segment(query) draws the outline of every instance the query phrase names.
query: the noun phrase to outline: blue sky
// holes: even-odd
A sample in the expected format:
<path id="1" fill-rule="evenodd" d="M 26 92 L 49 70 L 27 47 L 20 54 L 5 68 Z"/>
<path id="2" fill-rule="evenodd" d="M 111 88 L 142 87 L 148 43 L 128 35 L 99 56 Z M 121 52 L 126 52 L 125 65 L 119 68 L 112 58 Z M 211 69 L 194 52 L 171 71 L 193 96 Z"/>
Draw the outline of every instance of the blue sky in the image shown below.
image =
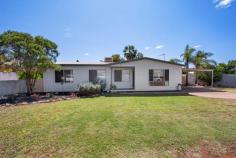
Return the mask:
<path id="1" fill-rule="evenodd" d="M 221 63 L 232 59 L 236 59 L 236 1 L 232 0 L 115 0 L 32 0 L 1 0 L 0 11 L 1 9 L 0 20 L 0 33 L 7 30 L 15 30 L 30 33 L 34 35 L 41 35 L 57 43 L 59 48 L 60 54 L 58 60 L 73 61 L 77 59 L 90 61 L 103 59 L 103 57 L 116 53 L 121 53 L 125 45 L 131 44 L 136 46 L 136 48 L 146 56 L 163 59 L 160 54 L 165 53 L 167 59 L 172 58 L 177 58 L 183 51 L 186 43 L 197 48 L 214 53 L 214 59 Z"/>

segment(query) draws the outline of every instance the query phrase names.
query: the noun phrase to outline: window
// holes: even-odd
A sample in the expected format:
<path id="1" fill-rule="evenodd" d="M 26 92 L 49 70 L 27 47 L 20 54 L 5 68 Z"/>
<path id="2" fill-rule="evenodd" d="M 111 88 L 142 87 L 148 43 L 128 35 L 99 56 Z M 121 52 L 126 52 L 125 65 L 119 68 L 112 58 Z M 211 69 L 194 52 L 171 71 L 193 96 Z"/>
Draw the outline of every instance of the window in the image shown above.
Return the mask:
<path id="1" fill-rule="evenodd" d="M 63 71 L 62 70 L 60 71 L 55 71 L 55 81 L 56 83 L 61 82 L 63 82 Z"/>
<path id="2" fill-rule="evenodd" d="M 128 82 L 130 79 L 130 71 L 128 70 L 122 70 L 122 81 L 124 82 Z"/>
<path id="3" fill-rule="evenodd" d="M 121 82 L 122 80 L 122 70 L 114 70 L 114 78 L 115 82 Z"/>
<path id="4" fill-rule="evenodd" d="M 89 82 L 95 83 L 99 81 L 105 81 L 106 76 L 104 75 L 106 74 L 105 70 L 89 70 Z"/>
<path id="5" fill-rule="evenodd" d="M 74 78 L 73 77 L 73 70 L 62 70 L 60 71 L 55 71 L 55 81 L 56 83 L 61 82 L 69 82 L 67 83 L 73 82 Z"/>
<path id="6" fill-rule="evenodd" d="M 89 70 L 89 82 L 95 83 L 97 79 L 97 70 Z"/>
<path id="7" fill-rule="evenodd" d="M 74 80 L 73 75 L 73 70 L 63 70 L 63 76 L 64 82 L 73 82 L 73 78 Z"/>
<path id="8" fill-rule="evenodd" d="M 106 77 L 106 73 L 105 70 L 97 70 L 97 80 L 101 81 L 105 81 Z"/>
<path id="9" fill-rule="evenodd" d="M 149 82 L 150 86 L 168 86 L 169 84 L 169 71 L 168 69 L 164 70 L 160 69 L 150 69 L 149 72 Z"/>

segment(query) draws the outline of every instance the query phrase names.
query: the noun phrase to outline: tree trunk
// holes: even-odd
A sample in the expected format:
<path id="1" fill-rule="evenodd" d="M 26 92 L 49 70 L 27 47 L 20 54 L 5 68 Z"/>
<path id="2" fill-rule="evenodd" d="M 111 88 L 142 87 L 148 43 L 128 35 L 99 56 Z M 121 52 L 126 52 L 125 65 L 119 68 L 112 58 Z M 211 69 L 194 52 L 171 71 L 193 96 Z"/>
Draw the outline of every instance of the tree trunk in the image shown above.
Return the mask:
<path id="1" fill-rule="evenodd" d="M 195 82 L 196 86 L 198 83 L 198 74 L 196 70 L 195 74 L 196 72 L 196 76 L 194 77 L 196 77 Z"/>
<path id="2" fill-rule="evenodd" d="M 186 86 L 188 86 L 188 70 L 186 73 Z"/>
<path id="3" fill-rule="evenodd" d="M 186 73 L 186 86 L 188 86 L 188 78 L 189 74 L 188 76 L 188 70 Z M 190 62 L 186 61 L 186 65 L 185 63 L 187 69 L 189 69 L 189 63 Z"/>
<path id="4" fill-rule="evenodd" d="M 27 94 L 30 95 L 32 94 L 31 82 L 29 77 L 26 77 L 26 84 L 27 90 Z"/>
<path id="5" fill-rule="evenodd" d="M 30 95 L 32 94 L 35 86 L 36 80 L 39 74 L 32 75 L 30 74 L 26 74 L 25 78 L 26 82 L 27 90 L 27 94 Z"/>

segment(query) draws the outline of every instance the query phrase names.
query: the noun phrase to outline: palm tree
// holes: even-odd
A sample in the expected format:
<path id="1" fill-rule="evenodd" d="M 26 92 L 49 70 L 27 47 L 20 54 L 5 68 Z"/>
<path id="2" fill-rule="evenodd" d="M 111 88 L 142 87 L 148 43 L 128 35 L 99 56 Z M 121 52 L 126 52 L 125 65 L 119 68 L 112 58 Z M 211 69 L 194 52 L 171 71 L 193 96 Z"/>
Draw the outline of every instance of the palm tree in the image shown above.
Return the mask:
<path id="1" fill-rule="evenodd" d="M 136 59 L 140 59 L 144 58 L 144 57 L 143 53 L 139 52 L 138 54 L 137 52 Z"/>
<path id="2" fill-rule="evenodd" d="M 202 51 L 197 51 L 195 55 L 194 54 L 192 62 L 197 70 L 198 69 L 204 68 L 204 66 L 209 65 L 215 65 L 216 63 L 217 62 L 211 59 L 209 59 L 212 55 L 213 57 L 213 53 Z M 198 82 L 198 75 L 196 71 L 196 85 Z"/>
<path id="3" fill-rule="evenodd" d="M 168 61 L 172 63 L 181 64 L 182 62 L 182 60 L 175 58 L 173 58 Z"/>
<path id="4" fill-rule="evenodd" d="M 188 67 L 189 69 L 189 64 L 192 63 L 193 59 L 193 54 L 196 50 L 193 48 L 189 47 L 189 45 L 187 45 L 183 54 L 181 54 L 181 56 L 183 59 L 184 63 L 187 69 Z"/>
<path id="5" fill-rule="evenodd" d="M 213 53 L 202 51 L 197 51 L 195 56 L 193 58 L 193 63 L 195 66 L 195 68 L 202 68 L 205 66 L 203 65 L 210 64 L 214 64 L 212 65 L 216 64 L 216 61 L 215 61 L 211 59 L 209 59 L 212 55 L 213 57 Z"/>
<path id="6" fill-rule="evenodd" d="M 186 67 L 187 68 L 189 68 L 189 64 L 192 63 L 193 59 L 193 54 L 196 50 L 193 48 L 192 48 L 188 45 L 187 45 L 183 54 L 181 54 L 181 56 Z M 186 84 L 188 87 L 188 71 L 186 74 Z"/>
<path id="7" fill-rule="evenodd" d="M 126 45 L 123 51 L 124 52 L 124 56 L 128 61 L 133 60 L 136 58 L 137 54 L 138 51 L 137 51 L 133 45 L 128 45 L 127 47 Z"/>

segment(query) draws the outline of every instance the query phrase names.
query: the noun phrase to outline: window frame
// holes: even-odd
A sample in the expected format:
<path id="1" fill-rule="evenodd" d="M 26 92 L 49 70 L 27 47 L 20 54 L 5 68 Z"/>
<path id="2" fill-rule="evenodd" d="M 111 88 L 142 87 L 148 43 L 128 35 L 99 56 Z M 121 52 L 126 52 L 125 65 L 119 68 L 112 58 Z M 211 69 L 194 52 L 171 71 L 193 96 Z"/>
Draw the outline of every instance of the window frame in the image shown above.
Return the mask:
<path id="1" fill-rule="evenodd" d="M 97 70 L 97 80 L 104 82 L 106 81 L 106 70 L 105 69 L 99 69 Z M 103 74 L 103 75 L 99 75 L 99 71 L 100 71 L 100 74 Z M 101 72 L 103 72 L 101 73 Z M 104 76 L 103 76 L 104 75 Z"/>
<path id="2" fill-rule="evenodd" d="M 157 87 L 165 86 L 169 86 L 169 69 L 149 69 L 149 85 L 152 86 L 159 86 Z"/>
<path id="3" fill-rule="evenodd" d="M 57 71 L 56 69 L 55 74 L 55 83 L 73 83 L 74 82 L 74 78 L 73 69 L 64 69 L 62 70 Z M 67 72 L 69 71 L 71 73 L 69 75 L 64 72 L 68 71 Z M 57 74 L 59 73 L 60 77 L 59 75 L 60 79 L 57 78 Z M 67 78 L 69 78 L 72 80 L 67 80 Z M 66 75 L 68 76 L 65 76 Z"/>
<path id="4" fill-rule="evenodd" d="M 128 69 L 123 69 L 122 72 L 122 82 L 130 82 L 130 70 Z"/>
<path id="5" fill-rule="evenodd" d="M 90 69 L 89 72 L 89 82 L 94 83 L 95 83 L 99 81 L 100 82 L 106 82 L 106 70 L 104 69 Z M 95 75 L 96 73 L 95 78 L 96 79 L 91 79 L 90 73 L 91 75 L 90 71 L 91 73 L 92 71 L 96 72 Z M 102 74 L 104 75 L 104 79 L 99 78 L 102 76 L 102 75 L 99 75 L 99 71 L 105 74 Z"/>
<path id="6" fill-rule="evenodd" d="M 56 70 L 55 71 L 55 83 L 62 83 L 63 81 L 63 70 L 58 70 L 60 71 Z"/>
<path id="7" fill-rule="evenodd" d="M 114 70 L 114 82 L 122 82 L 122 70 L 121 69 L 116 69 L 116 70 Z M 120 75 L 120 76 L 117 76 L 117 75 Z M 119 72 L 119 73 L 118 72 Z M 117 73 L 118 73 L 118 74 Z M 118 77 L 118 78 L 117 78 Z"/>
<path id="8" fill-rule="evenodd" d="M 71 69 L 65 69 L 67 70 L 63 70 L 63 77 L 64 83 L 73 83 L 74 81 L 73 70 Z M 71 73 L 68 74 L 64 73 L 67 72 L 66 71 Z M 72 80 L 67 80 L 67 78 L 70 78 Z M 67 77 L 67 75 L 68 75 L 68 76 Z"/>

